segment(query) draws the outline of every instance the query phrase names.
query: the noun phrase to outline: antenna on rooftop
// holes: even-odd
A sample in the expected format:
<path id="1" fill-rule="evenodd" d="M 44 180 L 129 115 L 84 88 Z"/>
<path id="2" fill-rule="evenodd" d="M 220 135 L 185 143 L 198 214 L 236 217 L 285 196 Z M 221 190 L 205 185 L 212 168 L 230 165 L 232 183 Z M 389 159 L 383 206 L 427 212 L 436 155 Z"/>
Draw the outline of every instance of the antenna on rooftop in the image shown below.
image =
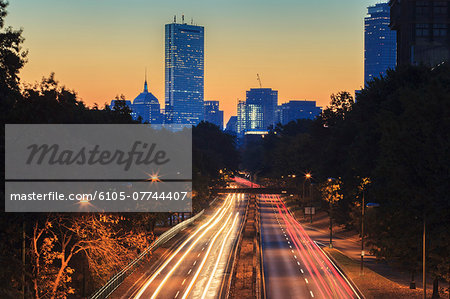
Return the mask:
<path id="1" fill-rule="evenodd" d="M 147 76 L 147 67 L 145 67 L 145 79 L 144 88 L 144 92 L 148 92 Z"/>
<path id="2" fill-rule="evenodd" d="M 262 85 L 261 80 L 259 74 L 257 74 L 257 79 L 259 83 L 260 88 L 262 88 Z"/>

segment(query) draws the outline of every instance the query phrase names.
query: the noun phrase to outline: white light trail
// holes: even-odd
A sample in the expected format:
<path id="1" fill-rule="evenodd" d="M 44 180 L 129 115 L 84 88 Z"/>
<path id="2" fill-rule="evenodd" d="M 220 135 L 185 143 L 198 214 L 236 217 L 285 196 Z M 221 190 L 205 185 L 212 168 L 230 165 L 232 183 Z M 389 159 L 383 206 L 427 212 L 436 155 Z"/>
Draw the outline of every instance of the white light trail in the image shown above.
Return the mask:
<path id="1" fill-rule="evenodd" d="M 207 296 L 206 295 L 216 271 L 220 260 L 223 254 L 223 252 L 226 242 L 227 241 L 230 234 L 233 231 L 239 212 L 237 212 L 232 225 L 230 229 L 225 237 L 220 250 L 219 254 L 212 272 L 202 295 L 201 299 L 203 299 Z"/>
<path id="2" fill-rule="evenodd" d="M 189 247 L 169 272 L 161 282 L 153 294 L 152 293 L 151 299 L 152 299 L 156 298 L 159 293 L 164 285 L 172 274 L 175 271 L 195 245 L 200 241 L 203 236 L 219 222 L 220 222 L 223 217 L 228 209 L 229 209 L 232 203 L 232 200 L 230 200 L 227 205 L 225 209 L 222 210 L 220 214 L 211 225 L 208 226 L 202 233 Z M 178 249 L 175 253 L 175 254 L 179 252 L 179 250 Z M 234 198 L 234 194 L 232 198 L 233 199 Z"/>
<path id="3" fill-rule="evenodd" d="M 186 290 L 182 297 L 182 299 L 183 299 L 187 298 L 201 271 L 209 255 L 214 244 L 218 237 L 222 232 L 228 224 L 229 221 L 232 215 L 231 212 L 230 214 L 225 222 L 219 230 L 215 235 L 210 244 L 201 263 L 198 268 L 194 276 Z"/>
<path id="4" fill-rule="evenodd" d="M 202 230 L 207 226 L 215 219 L 216 219 L 216 216 L 220 214 L 224 211 L 225 207 L 231 203 L 230 197 L 231 197 L 229 193 L 224 203 L 212 217 L 204 224 L 197 229 L 188 239 L 184 241 L 181 245 L 166 261 L 150 278 L 139 291 L 134 298 L 139 299 L 148 287 L 161 272 L 172 260 L 185 245 L 190 241 Z"/>

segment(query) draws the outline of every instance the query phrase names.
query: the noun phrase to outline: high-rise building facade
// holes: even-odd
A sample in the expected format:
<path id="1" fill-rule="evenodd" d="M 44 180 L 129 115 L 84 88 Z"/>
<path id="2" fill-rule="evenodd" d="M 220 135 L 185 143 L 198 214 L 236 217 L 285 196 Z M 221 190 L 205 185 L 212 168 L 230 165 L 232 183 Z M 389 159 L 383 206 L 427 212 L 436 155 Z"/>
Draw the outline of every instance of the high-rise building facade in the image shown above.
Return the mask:
<path id="1" fill-rule="evenodd" d="M 238 101 L 237 114 L 237 133 L 240 137 L 247 132 L 254 131 L 262 132 L 260 131 L 266 131 L 276 123 L 276 113 L 278 98 L 278 91 L 267 88 L 255 88 L 246 92 L 246 101 Z"/>
<path id="2" fill-rule="evenodd" d="M 161 114 L 159 101 L 152 93 L 148 91 L 148 85 L 146 79 L 144 85 L 144 89 L 134 100 L 132 106 L 132 116 L 135 120 L 140 117 L 143 123 L 158 124 L 163 124 L 163 115 Z"/>
<path id="3" fill-rule="evenodd" d="M 165 109 L 166 123 L 197 125 L 204 117 L 204 27 L 200 26 L 186 24 L 183 19 L 183 23 L 176 23 L 166 24 L 165 29 Z"/>
<path id="4" fill-rule="evenodd" d="M 246 102 L 245 107 L 245 130 L 246 132 L 251 131 L 257 131 L 266 130 L 265 126 L 264 125 L 264 114 L 263 105 L 259 104 L 250 103 Z"/>
<path id="5" fill-rule="evenodd" d="M 246 103 L 248 106 L 251 105 L 251 112 L 249 111 L 251 118 L 250 118 L 254 123 L 250 124 L 251 129 L 253 130 L 257 128 L 262 130 L 266 130 L 270 127 L 274 125 L 275 121 L 275 112 L 277 107 L 278 101 L 278 91 L 274 90 L 270 88 L 253 88 L 246 92 Z M 257 115 L 259 110 L 262 115 L 262 119 L 261 121 Z"/>
<path id="6" fill-rule="evenodd" d="M 435 66 L 443 62 L 450 60 L 450 39 L 449 35 L 450 17 L 450 0 L 442 0 L 438 1 L 426 0 L 422 1 L 414 0 L 390 0 L 389 4 L 391 9 L 391 19 L 390 27 L 397 32 L 397 65 L 404 65 L 409 64 L 416 65 L 423 64 L 429 66 Z"/>
<path id="7" fill-rule="evenodd" d="M 394 69 L 396 65 L 396 32 L 391 30 L 389 26 L 390 22 L 390 7 L 388 3 L 379 3 L 368 7 L 368 15 L 365 19 L 365 35 L 364 44 L 365 48 L 364 67 L 364 77 L 365 83 L 368 82 L 381 75 L 385 75 L 387 69 Z"/>
<path id="8" fill-rule="evenodd" d="M 278 106 L 277 113 L 277 118 L 276 122 L 284 125 L 292 121 L 299 119 L 313 119 L 320 115 L 321 111 L 322 111 L 321 107 L 316 106 L 316 101 L 309 101 L 305 100 L 303 101 L 297 100 L 293 100 Z"/>
<path id="9" fill-rule="evenodd" d="M 237 106 L 237 117 L 236 132 L 238 135 L 242 135 L 246 130 L 247 126 L 246 119 L 246 105 L 245 101 L 239 100 Z"/>
<path id="10" fill-rule="evenodd" d="M 228 122 L 227 122 L 225 131 L 230 133 L 235 134 L 237 133 L 237 116 L 231 116 Z"/>
<path id="11" fill-rule="evenodd" d="M 205 101 L 204 104 L 204 120 L 208 122 L 212 123 L 218 126 L 222 131 L 223 129 L 223 117 L 224 113 L 219 108 L 219 101 Z"/>

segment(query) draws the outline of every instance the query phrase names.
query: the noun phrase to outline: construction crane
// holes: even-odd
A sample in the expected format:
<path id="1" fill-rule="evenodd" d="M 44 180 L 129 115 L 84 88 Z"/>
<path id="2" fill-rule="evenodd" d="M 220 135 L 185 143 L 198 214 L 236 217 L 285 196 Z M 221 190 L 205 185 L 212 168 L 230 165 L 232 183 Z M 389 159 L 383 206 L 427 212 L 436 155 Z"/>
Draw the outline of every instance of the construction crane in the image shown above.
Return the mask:
<path id="1" fill-rule="evenodd" d="M 262 85 L 261 80 L 259 74 L 257 74 L 257 79 L 259 83 L 260 88 L 262 88 Z"/>

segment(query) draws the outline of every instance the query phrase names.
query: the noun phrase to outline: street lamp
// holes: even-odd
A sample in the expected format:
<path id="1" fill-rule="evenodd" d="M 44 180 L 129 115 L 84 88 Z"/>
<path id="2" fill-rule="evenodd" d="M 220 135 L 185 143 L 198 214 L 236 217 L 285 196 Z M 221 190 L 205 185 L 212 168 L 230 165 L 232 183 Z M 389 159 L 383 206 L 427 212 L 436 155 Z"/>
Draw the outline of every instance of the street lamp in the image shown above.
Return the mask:
<path id="1" fill-rule="evenodd" d="M 313 184 L 310 180 L 309 190 L 310 204 L 310 222 L 312 225 L 313 211 L 312 207 L 313 195 Z"/>
<path id="2" fill-rule="evenodd" d="M 332 248 L 333 248 L 332 239 L 332 232 L 333 234 L 332 227 L 333 226 L 332 219 L 332 199 L 330 199 L 329 202 L 329 209 L 330 227 L 330 236 L 329 247 Z M 334 178 L 329 178 L 327 179 L 329 186 L 333 182 Z"/>
<path id="3" fill-rule="evenodd" d="M 364 226 L 365 206 L 365 189 L 368 184 L 370 184 L 370 179 L 368 178 L 363 178 L 360 188 L 362 192 L 361 216 L 361 253 L 360 274 L 364 276 L 364 254 L 365 256 L 364 247 Z"/>
<path id="4" fill-rule="evenodd" d="M 302 193 L 303 191 L 303 196 L 302 196 L 304 201 L 306 202 L 305 195 L 305 184 L 307 180 L 311 179 L 311 172 L 310 174 L 309 172 L 305 174 L 305 180 L 304 178 Z M 305 214 L 305 219 L 306 217 L 306 212 Z M 311 211 L 310 212 L 311 214 Z"/>
<path id="5" fill-rule="evenodd" d="M 361 218 L 362 216 L 361 223 L 361 267 L 360 272 L 361 270 L 361 275 L 364 275 L 364 224 L 365 206 L 365 194 L 364 189 L 363 187 L 362 194 L 362 199 Z"/>

